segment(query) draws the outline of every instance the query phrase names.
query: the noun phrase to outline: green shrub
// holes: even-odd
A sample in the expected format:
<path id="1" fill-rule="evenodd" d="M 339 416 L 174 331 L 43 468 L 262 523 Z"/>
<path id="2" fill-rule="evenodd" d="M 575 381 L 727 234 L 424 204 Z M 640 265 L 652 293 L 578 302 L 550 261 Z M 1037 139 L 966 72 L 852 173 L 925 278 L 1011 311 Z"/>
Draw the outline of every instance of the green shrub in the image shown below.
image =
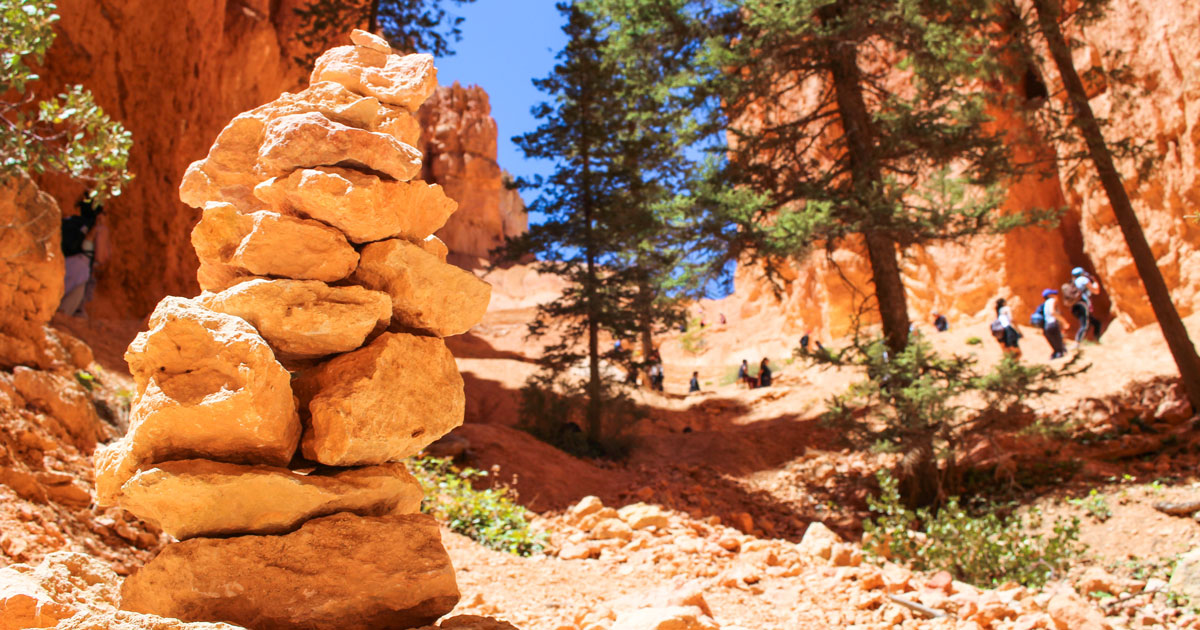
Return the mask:
<path id="1" fill-rule="evenodd" d="M 700 325 L 700 318 L 692 318 L 687 323 L 687 330 L 680 338 L 681 344 L 684 350 L 690 354 L 699 354 L 705 347 L 705 341 L 703 335 L 703 329 Z"/>
<path id="2" fill-rule="evenodd" d="M 480 490 L 473 487 L 472 480 L 487 477 L 487 472 L 469 468 L 460 469 L 454 466 L 449 458 L 415 457 L 408 461 L 409 469 L 421 483 L 425 493 L 421 509 L 447 525 L 451 530 L 469 537 L 489 548 L 525 556 L 542 552 L 546 538 L 545 533 L 535 531 L 530 527 L 528 511 L 516 502 L 515 491 L 506 484 Z"/>
<path id="3" fill-rule="evenodd" d="M 993 505 L 973 514 L 961 505 L 957 497 L 951 498 L 937 511 L 922 507 L 914 512 L 903 505 L 896 480 L 884 471 L 878 475 L 881 488 L 880 497 L 867 499 L 870 510 L 879 516 L 863 523 L 870 540 L 865 549 L 873 555 L 887 557 L 921 571 L 946 570 L 962 581 L 981 586 L 997 586 L 1011 580 L 1030 587 L 1040 587 L 1064 569 L 1084 550 L 1079 542 L 1079 518 L 1055 519 L 1052 536 L 1039 533 L 1042 523 L 1041 513 L 1035 509 L 1025 517 L 1005 513 Z"/>
<path id="4" fill-rule="evenodd" d="M 982 343 L 981 337 L 973 336 L 966 339 L 965 342 L 968 345 L 974 346 L 983 344 Z"/>
<path id="5" fill-rule="evenodd" d="M 1104 494 L 1095 489 L 1091 489 L 1086 497 L 1069 499 L 1067 501 L 1070 505 L 1083 508 L 1087 514 L 1099 522 L 1103 522 L 1112 517 L 1112 510 L 1108 504 Z"/>

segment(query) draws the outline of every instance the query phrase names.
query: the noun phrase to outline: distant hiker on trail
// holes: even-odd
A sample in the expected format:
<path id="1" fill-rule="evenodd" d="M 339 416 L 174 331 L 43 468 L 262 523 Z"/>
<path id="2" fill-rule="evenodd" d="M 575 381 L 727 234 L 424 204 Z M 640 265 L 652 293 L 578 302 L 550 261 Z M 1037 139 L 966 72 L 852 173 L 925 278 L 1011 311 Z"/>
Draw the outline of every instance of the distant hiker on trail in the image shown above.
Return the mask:
<path id="1" fill-rule="evenodd" d="M 757 382 L 755 378 L 750 376 L 747 360 L 743 359 L 739 367 L 737 376 L 739 383 L 745 385 L 747 389 L 752 389 L 757 386 Z"/>
<path id="2" fill-rule="evenodd" d="M 97 236 L 104 226 L 100 221 L 103 211 L 103 207 L 85 198 L 76 203 L 80 214 L 65 218 L 62 223 L 62 249 L 65 259 L 64 294 L 58 310 L 68 315 L 83 315 L 82 309 L 94 285 L 92 274 Z"/>
<path id="3" fill-rule="evenodd" d="M 799 343 L 800 347 L 802 353 L 807 353 L 811 335 L 811 331 L 806 331 L 804 335 L 801 338 Z"/>
<path id="4" fill-rule="evenodd" d="M 664 391 L 663 387 L 664 379 L 662 367 L 660 363 L 653 363 L 649 369 L 650 381 L 651 389 L 660 392 Z"/>
<path id="5" fill-rule="evenodd" d="M 727 324 L 727 321 L 725 316 L 723 313 L 719 313 L 719 324 L 723 326 Z"/>
<path id="6" fill-rule="evenodd" d="M 1012 313 L 1004 298 L 998 298 L 995 305 L 997 316 L 991 325 L 991 331 L 1004 348 L 1005 352 L 1010 353 L 1019 358 L 1021 354 L 1019 347 L 1020 334 L 1013 325 Z"/>
<path id="7" fill-rule="evenodd" d="M 1102 326 L 1099 318 L 1095 316 L 1093 298 L 1100 293 L 1100 284 L 1081 267 L 1077 267 L 1072 270 L 1072 280 L 1062 286 L 1062 298 L 1064 305 L 1069 305 L 1071 313 L 1078 322 L 1079 327 L 1075 335 L 1075 341 L 1077 348 L 1086 336 L 1089 324 L 1093 330 L 1093 334 L 1095 341 L 1099 342 Z"/>
<path id="8" fill-rule="evenodd" d="M 689 385 L 689 393 L 698 392 L 700 391 L 700 384 L 698 378 L 698 372 L 694 371 L 690 380 Z"/>
<path id="9" fill-rule="evenodd" d="M 948 322 L 946 318 L 943 314 L 934 311 L 933 327 L 939 332 L 944 332 L 948 330 Z"/>
<path id="10" fill-rule="evenodd" d="M 1045 338 L 1052 348 L 1051 360 L 1056 360 L 1066 355 L 1060 323 L 1060 314 L 1058 304 L 1058 291 L 1048 288 L 1043 290 L 1042 295 L 1043 301 L 1031 318 L 1031 323 L 1035 326 L 1041 327 Z"/>
<path id="11" fill-rule="evenodd" d="M 772 385 L 772 373 L 769 367 L 769 361 L 767 358 L 763 358 L 760 364 L 760 368 L 757 383 L 757 387 L 766 387 Z"/>

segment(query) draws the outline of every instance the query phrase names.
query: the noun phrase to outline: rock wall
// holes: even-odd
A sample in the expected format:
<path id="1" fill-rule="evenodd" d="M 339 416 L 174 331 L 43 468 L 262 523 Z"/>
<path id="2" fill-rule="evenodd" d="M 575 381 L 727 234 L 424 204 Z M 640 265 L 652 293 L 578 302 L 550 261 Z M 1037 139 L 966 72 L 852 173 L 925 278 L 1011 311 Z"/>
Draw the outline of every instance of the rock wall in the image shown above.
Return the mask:
<path id="1" fill-rule="evenodd" d="M 142 318 L 164 294 L 196 294 L 196 259 L 187 238 L 200 213 L 179 202 L 177 188 L 188 164 L 204 156 L 212 139 L 233 115 L 274 98 L 280 91 L 297 86 L 305 74 L 290 58 L 301 52 L 288 42 L 296 26 L 293 9 L 305 0 L 192 0 L 166 3 L 159 0 L 60 0 L 58 36 L 49 53 L 38 87 L 42 94 L 61 91 L 64 85 L 82 83 L 95 94 L 97 102 L 131 131 L 135 140 L 128 165 L 137 178 L 122 195 L 107 205 L 113 256 L 97 270 L 97 297 L 88 307 L 90 315 Z M 44 184 L 66 209 L 84 192 L 81 185 L 49 179 Z"/>
<path id="2" fill-rule="evenodd" d="M 460 209 L 437 234 L 454 254 L 469 257 L 488 258 L 490 250 L 504 243 L 505 237 L 523 233 L 527 227 L 525 208 L 520 196 L 506 186 L 507 176 L 497 163 L 497 125 L 491 115 L 488 94 L 477 85 L 465 88 L 457 83 L 441 87 L 419 112 L 422 129 L 421 148 L 426 157 L 421 178 L 442 185 L 448 195 L 459 203 Z"/>
<path id="3" fill-rule="evenodd" d="M 1157 168 L 1148 178 L 1139 177 L 1132 163 L 1121 164 L 1126 186 L 1179 310 L 1184 317 L 1200 307 L 1200 227 L 1184 218 L 1200 209 L 1200 14 L 1187 0 L 1114 0 L 1105 20 L 1070 33 L 1084 45 L 1076 54 L 1076 66 L 1093 83 L 1092 107 L 1109 120 L 1108 140 L 1127 138 L 1148 143 Z M 927 323 L 935 310 L 955 321 L 987 317 L 995 297 L 1008 297 L 1022 323 L 1040 300 L 1040 289 L 1060 286 L 1075 265 L 1096 273 L 1106 293 L 1097 307 L 1125 331 L 1153 323 L 1153 316 L 1110 206 L 1089 162 L 1078 168 L 1025 177 L 1013 183 L 1002 212 L 1066 207 L 1059 227 L 1051 229 L 1021 229 L 1005 235 L 910 249 L 902 262 L 911 315 L 918 326 Z M 862 250 L 851 245 L 830 253 L 818 252 L 791 271 L 777 295 L 758 269 L 743 264 L 735 279 L 736 291 L 722 308 L 743 318 L 765 317 L 789 337 L 810 329 L 835 337 L 850 331 L 864 291 L 870 293 L 870 270 Z M 1018 109 L 993 110 L 996 127 L 1010 134 L 1029 132 L 1027 113 Z M 1102 78 L 1120 70 L 1128 73 L 1133 87 L 1111 85 Z M 1051 66 L 1039 68 L 1053 95 L 1059 90 L 1057 74 Z M 1043 145 L 1026 149 L 1035 154 L 1063 153 L 1074 148 Z M 875 314 L 867 309 L 863 321 L 874 322 Z M 1022 84 L 1002 89 L 1024 91 Z"/>

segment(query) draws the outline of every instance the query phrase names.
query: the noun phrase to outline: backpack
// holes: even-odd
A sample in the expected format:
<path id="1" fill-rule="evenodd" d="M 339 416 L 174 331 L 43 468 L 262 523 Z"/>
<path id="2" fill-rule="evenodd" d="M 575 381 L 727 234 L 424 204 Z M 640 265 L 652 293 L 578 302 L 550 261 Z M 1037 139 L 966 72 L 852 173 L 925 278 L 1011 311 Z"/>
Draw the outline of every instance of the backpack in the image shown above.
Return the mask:
<path id="1" fill-rule="evenodd" d="M 1082 292 L 1079 288 L 1075 286 L 1074 282 L 1067 282 L 1062 285 L 1060 292 L 1060 296 L 1065 306 L 1069 307 L 1074 305 L 1082 300 Z"/>
<path id="2" fill-rule="evenodd" d="M 90 221 L 83 216 L 75 215 L 63 219 L 61 229 L 62 233 L 61 248 L 65 256 L 70 256 L 83 253 L 83 244 L 89 231 L 95 223 L 94 219 Z"/>
<path id="3" fill-rule="evenodd" d="M 1030 320 L 1031 325 L 1040 329 L 1044 329 L 1046 322 L 1044 310 L 1045 302 L 1042 302 L 1032 314 Z"/>
<path id="4" fill-rule="evenodd" d="M 999 318 L 993 320 L 990 326 L 990 329 L 993 335 L 997 335 L 1001 334 L 1005 330 L 1005 326 L 1001 322 Z"/>

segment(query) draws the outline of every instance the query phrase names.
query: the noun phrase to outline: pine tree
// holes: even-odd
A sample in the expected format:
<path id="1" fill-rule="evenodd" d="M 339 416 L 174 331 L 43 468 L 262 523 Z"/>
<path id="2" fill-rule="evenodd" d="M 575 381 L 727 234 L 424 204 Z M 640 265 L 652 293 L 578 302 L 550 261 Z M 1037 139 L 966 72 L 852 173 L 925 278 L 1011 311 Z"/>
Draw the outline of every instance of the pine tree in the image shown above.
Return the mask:
<path id="1" fill-rule="evenodd" d="M 603 359 L 620 360 L 619 353 L 601 351 L 600 342 L 602 331 L 622 340 L 654 328 L 674 315 L 672 271 L 681 260 L 667 234 L 670 226 L 654 208 L 666 200 L 673 152 L 662 147 L 666 139 L 649 124 L 639 124 L 627 114 L 631 106 L 620 72 L 603 56 L 604 42 L 591 17 L 573 2 L 556 5 L 566 20 L 567 42 L 552 73 L 534 84 L 551 99 L 535 107 L 533 113 L 541 123 L 537 129 L 514 139 L 528 158 L 553 160 L 556 164 L 551 176 L 523 184 L 540 192 L 529 210 L 545 218 L 505 246 L 507 256 L 514 259 L 535 255 L 539 271 L 567 278 L 569 285 L 561 299 L 541 306 L 529 332 L 537 336 L 554 329 L 562 334 L 562 341 L 547 347 L 541 363 L 551 375 L 560 375 L 581 362 L 586 362 L 584 432 L 590 445 L 603 444 L 614 412 L 609 387 L 602 372 Z"/>
<path id="2" fill-rule="evenodd" d="M 644 88 L 675 104 L 692 108 L 700 127 L 694 138 L 728 133 L 728 159 L 714 188 L 743 188 L 711 203 L 716 212 L 709 226 L 722 232 L 736 254 L 751 253 L 767 265 L 768 274 L 783 257 L 800 257 L 816 246 L 837 247 L 855 239 L 865 247 L 872 269 L 876 305 L 888 348 L 896 354 L 907 345 L 909 321 L 899 262 L 903 249 L 921 243 L 1003 230 L 1025 222 L 1029 217 L 996 215 L 1000 196 L 987 191 L 1013 170 L 1001 140 L 985 132 L 984 96 L 970 86 L 996 69 L 980 31 L 988 26 L 990 1 L 902 0 L 867 2 L 859 0 L 794 0 L 786 3 L 760 0 L 593 0 L 592 5 L 613 32 L 613 55 L 619 58 L 660 56 L 681 69 L 673 78 Z"/>

